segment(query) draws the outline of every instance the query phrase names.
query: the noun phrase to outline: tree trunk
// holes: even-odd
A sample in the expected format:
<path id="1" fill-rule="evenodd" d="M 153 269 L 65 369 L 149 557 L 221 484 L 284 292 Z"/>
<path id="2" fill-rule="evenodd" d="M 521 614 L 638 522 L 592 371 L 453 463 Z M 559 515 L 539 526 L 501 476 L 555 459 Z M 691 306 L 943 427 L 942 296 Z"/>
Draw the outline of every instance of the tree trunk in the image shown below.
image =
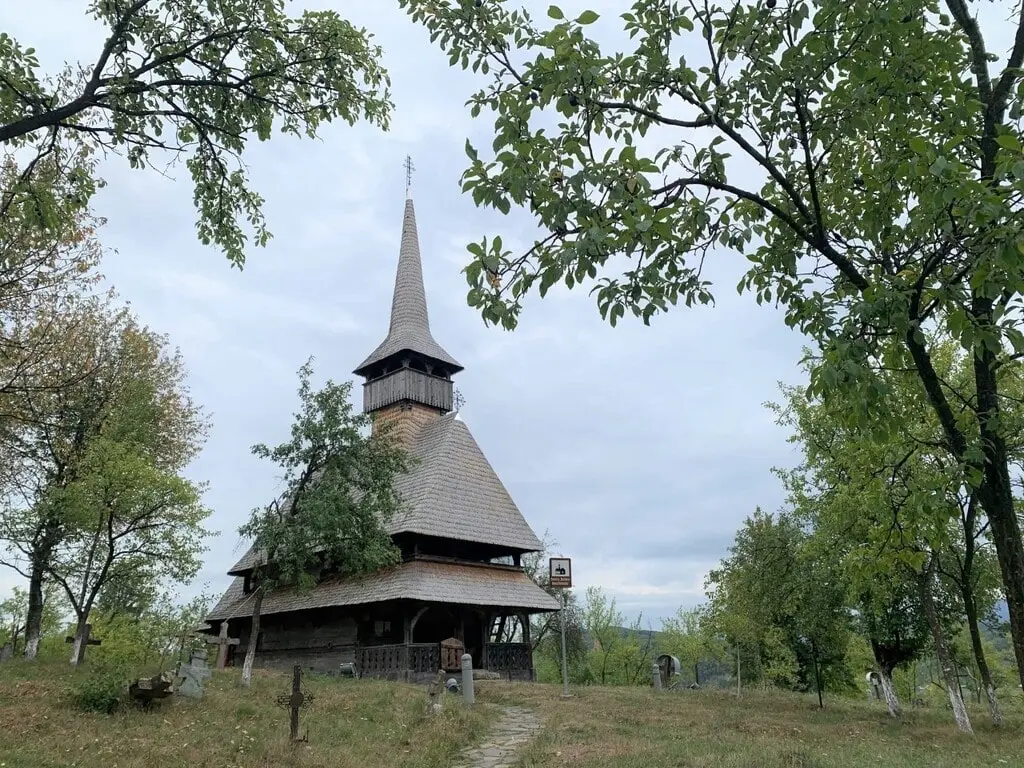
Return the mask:
<path id="1" fill-rule="evenodd" d="M 980 353 L 976 352 L 973 357 L 977 399 L 980 444 L 984 456 L 983 481 L 978 490 L 979 501 L 989 520 L 993 542 L 996 550 L 1009 614 L 1014 649 L 1020 681 L 1024 686 L 1024 544 L 1015 508 L 1008 463 L 1008 449 L 999 427 L 1000 411 L 994 354 L 986 348 Z M 991 301 L 976 298 L 972 305 L 972 316 L 991 325 L 992 316 Z"/>
<path id="2" fill-rule="evenodd" d="M 1008 449 L 999 428 L 1000 414 L 995 354 L 985 346 L 972 354 L 976 396 L 976 412 L 979 427 L 978 442 L 983 456 L 982 479 L 976 490 L 979 502 L 989 521 L 992 539 L 996 550 L 1010 621 L 1012 639 L 1020 682 L 1024 686 L 1024 543 L 1015 509 L 1010 477 Z M 969 444 L 943 391 L 941 382 L 924 345 L 917 336 L 917 328 L 912 328 L 904 338 L 930 402 L 939 420 L 952 453 L 960 461 L 972 465 L 968 455 Z M 969 311 L 972 319 L 980 328 L 993 328 L 993 301 L 982 296 L 974 296 Z"/>
<path id="3" fill-rule="evenodd" d="M 741 696 L 741 671 L 740 650 L 737 644 L 736 651 L 736 663 L 737 685 L 737 697 Z"/>
<path id="4" fill-rule="evenodd" d="M 26 636 L 25 659 L 36 659 L 41 635 L 44 604 L 43 587 L 44 572 L 41 563 L 33 563 L 30 575 L 28 594 L 28 610 L 26 618 Z"/>
<path id="5" fill-rule="evenodd" d="M 814 669 L 819 707 L 823 709 L 823 689 L 816 645 L 812 642 L 812 650 Z"/>
<path id="6" fill-rule="evenodd" d="M 980 700 L 980 689 L 984 688 L 987 699 L 991 719 L 994 726 L 1000 726 L 1002 722 L 1000 709 L 996 697 L 990 670 L 984 652 L 977 613 L 977 608 L 972 590 L 969 585 L 965 584 L 962 587 L 962 597 L 971 640 L 972 649 L 979 675 L 979 702 Z"/>
<path id="7" fill-rule="evenodd" d="M 260 626 L 260 615 L 264 594 L 264 589 L 262 586 L 257 589 L 254 602 L 250 636 L 243 665 L 242 683 L 247 687 L 251 685 L 252 670 L 255 657 L 259 634 Z"/>
<path id="8" fill-rule="evenodd" d="M 933 557 L 925 570 L 919 577 L 922 604 L 931 630 L 935 647 L 936 660 L 940 666 L 953 713 L 958 729 L 964 733 L 973 733 L 966 707 L 960 690 L 958 677 L 953 659 L 935 606 L 932 590 L 935 562 Z"/>
<path id="9" fill-rule="evenodd" d="M 84 661 L 87 646 L 86 641 L 87 616 L 78 616 L 74 638 L 72 645 L 72 649 L 69 661 L 72 666 L 76 666 Z"/>
<path id="10" fill-rule="evenodd" d="M 888 713 L 892 718 L 899 718 L 901 715 L 901 709 L 898 697 L 891 678 L 892 669 L 880 668 L 879 674 L 883 695 L 886 702 Z"/>

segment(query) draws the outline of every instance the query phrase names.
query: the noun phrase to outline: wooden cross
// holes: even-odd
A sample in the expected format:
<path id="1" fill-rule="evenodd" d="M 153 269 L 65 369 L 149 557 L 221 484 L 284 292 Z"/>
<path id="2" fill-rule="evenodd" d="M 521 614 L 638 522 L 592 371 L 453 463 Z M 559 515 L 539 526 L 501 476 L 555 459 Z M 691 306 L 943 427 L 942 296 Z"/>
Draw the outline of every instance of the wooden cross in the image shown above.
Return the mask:
<path id="1" fill-rule="evenodd" d="M 78 648 L 77 661 L 79 662 L 84 661 L 86 646 L 100 646 L 103 641 L 91 638 L 91 624 L 85 623 L 81 646 Z M 66 644 L 72 644 L 76 641 L 74 636 L 66 636 L 65 641 Z"/>
<path id="2" fill-rule="evenodd" d="M 290 739 L 294 742 L 299 741 L 298 733 L 299 727 L 299 709 L 313 700 L 313 696 L 303 693 L 301 689 L 301 669 L 300 665 L 294 665 L 293 672 L 292 691 L 290 695 L 282 695 L 277 698 L 278 704 L 288 706 L 290 710 Z"/>
<path id="3" fill-rule="evenodd" d="M 240 645 L 240 638 L 228 638 L 228 621 L 223 621 L 220 626 L 220 631 L 217 638 L 206 637 L 206 642 L 219 645 L 216 666 L 217 669 L 224 669 L 226 665 L 228 650 L 230 646 Z"/>

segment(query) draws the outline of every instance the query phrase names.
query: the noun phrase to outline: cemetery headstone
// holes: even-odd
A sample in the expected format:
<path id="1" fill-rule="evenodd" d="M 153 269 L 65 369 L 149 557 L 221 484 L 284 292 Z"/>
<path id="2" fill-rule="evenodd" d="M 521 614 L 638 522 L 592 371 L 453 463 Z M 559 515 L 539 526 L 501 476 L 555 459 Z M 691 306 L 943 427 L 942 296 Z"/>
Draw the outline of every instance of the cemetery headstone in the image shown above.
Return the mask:
<path id="1" fill-rule="evenodd" d="M 73 660 L 74 663 L 81 663 L 84 659 L 87 646 L 100 646 L 103 641 L 91 638 L 91 632 L 92 628 L 91 624 L 87 623 L 84 626 L 81 645 L 77 649 L 76 657 Z M 66 636 L 65 643 L 73 645 L 76 641 L 75 636 Z"/>
<path id="2" fill-rule="evenodd" d="M 205 641 L 218 646 L 218 652 L 216 664 L 216 669 L 225 669 L 230 646 L 237 646 L 240 642 L 240 638 L 232 638 L 228 637 L 228 621 L 223 621 L 220 626 L 219 636 L 215 638 L 207 637 Z"/>
<path id="3" fill-rule="evenodd" d="M 151 707 L 153 702 L 169 697 L 173 691 L 173 680 L 165 672 L 157 676 L 149 678 L 140 678 L 129 685 L 129 696 L 135 701 L 145 708 Z"/>
<path id="4" fill-rule="evenodd" d="M 662 686 L 666 688 L 673 686 L 673 678 L 681 676 L 681 665 L 678 658 L 668 654 L 662 654 L 657 659 L 657 663 L 660 671 Z"/>
<path id="5" fill-rule="evenodd" d="M 0 662 L 4 662 L 9 660 L 13 654 L 13 645 L 10 643 L 6 643 L 0 650 Z"/>
<path id="6" fill-rule="evenodd" d="M 881 677 L 878 672 L 870 671 L 866 676 L 869 688 L 869 698 L 873 700 L 881 700 L 883 696 Z"/>
<path id="7" fill-rule="evenodd" d="M 440 694 L 444 692 L 446 688 L 445 681 L 445 670 L 439 670 L 433 681 L 428 685 L 427 692 L 427 707 L 428 713 L 437 714 L 443 711 L 443 705 L 440 698 Z"/>
<path id="8" fill-rule="evenodd" d="M 303 692 L 301 688 L 301 666 L 295 665 L 293 669 L 292 690 L 290 695 L 278 696 L 277 703 L 286 706 L 290 709 L 290 738 L 291 742 L 306 741 L 306 736 L 299 740 L 299 712 L 301 708 L 307 705 L 313 700 L 313 696 Z"/>
<path id="9" fill-rule="evenodd" d="M 199 650 L 192 653 L 189 662 L 179 666 L 175 688 L 175 692 L 189 698 L 202 698 L 204 693 L 203 683 L 213 675 L 207 663 L 207 655 L 205 650 Z"/>
<path id="10" fill-rule="evenodd" d="M 652 683 L 655 691 L 660 691 L 663 689 L 662 682 L 662 677 L 661 670 L 658 663 L 652 663 Z"/>

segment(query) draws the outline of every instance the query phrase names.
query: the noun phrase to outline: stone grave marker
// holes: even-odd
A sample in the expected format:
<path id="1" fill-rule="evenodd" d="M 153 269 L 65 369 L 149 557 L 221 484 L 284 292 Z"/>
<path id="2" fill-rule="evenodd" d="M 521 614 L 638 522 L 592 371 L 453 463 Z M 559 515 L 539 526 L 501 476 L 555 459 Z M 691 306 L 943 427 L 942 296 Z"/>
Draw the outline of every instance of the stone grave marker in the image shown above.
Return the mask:
<path id="1" fill-rule="evenodd" d="M 180 664 L 174 693 L 190 698 L 202 699 L 204 692 L 203 683 L 213 675 L 207 663 L 207 655 L 205 650 L 197 650 L 192 653 L 188 664 Z"/>
<path id="2" fill-rule="evenodd" d="M 13 645 L 8 642 L 0 649 L 0 662 L 4 662 L 10 659 L 13 655 Z"/>

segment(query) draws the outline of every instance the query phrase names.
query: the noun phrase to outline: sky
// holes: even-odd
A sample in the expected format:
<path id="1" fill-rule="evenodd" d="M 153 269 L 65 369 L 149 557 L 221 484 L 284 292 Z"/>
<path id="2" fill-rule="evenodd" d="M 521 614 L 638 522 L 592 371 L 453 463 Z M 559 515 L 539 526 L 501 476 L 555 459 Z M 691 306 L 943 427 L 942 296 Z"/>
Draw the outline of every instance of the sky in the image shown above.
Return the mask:
<path id="1" fill-rule="evenodd" d="M 774 511 L 782 504 L 782 491 L 770 469 L 793 464 L 795 452 L 762 403 L 778 396 L 777 383 L 798 383 L 802 339 L 784 326 L 780 313 L 735 292 L 745 260 L 722 253 L 708 267 L 717 285 L 715 308 L 676 309 L 646 327 L 629 316 L 614 330 L 602 321 L 588 290 L 560 291 L 528 302 L 516 332 L 487 328 L 466 301 L 466 244 L 486 235 L 526 244 L 534 231 L 528 215 L 479 209 L 460 190 L 465 138 L 488 147 L 492 137 L 489 119 L 472 120 L 463 102 L 484 80 L 448 66 L 446 58 L 392 0 L 299 0 L 288 8 L 330 7 L 373 32 L 384 50 L 396 107 L 388 133 L 366 126 L 331 126 L 315 141 L 280 136 L 249 149 L 246 158 L 274 237 L 265 249 L 251 248 L 244 271 L 233 269 L 218 251 L 202 246 L 195 236 L 191 181 L 183 167 L 162 175 L 130 170 L 123 161 L 108 162 L 100 172 L 109 184 L 96 198 L 97 212 L 108 220 L 101 237 L 110 250 L 102 272 L 146 324 L 170 337 L 186 358 L 192 395 L 212 418 L 211 438 L 187 474 L 207 483 L 212 537 L 201 573 L 182 593 L 222 591 L 230 581 L 224 573 L 245 549 L 237 530 L 253 509 L 274 496 L 280 485 L 274 467 L 250 455 L 251 444 L 285 440 L 297 402 L 297 369 L 312 355 L 319 379 L 343 380 L 386 335 L 405 195 L 404 157 L 410 154 L 416 167 L 413 188 L 433 336 L 466 367 L 455 382 L 465 401 L 461 414 L 533 529 L 557 542 L 556 552 L 573 558 L 576 586 L 601 586 L 614 597 L 625 616 L 658 627 L 661 619 L 703 600 L 705 575 L 725 553 L 739 524 L 758 506 Z M 35 0 L 3 4 L 0 27 L 37 50 L 44 66 L 55 68 L 65 60 L 93 60 L 104 32 L 86 17 L 80 0 Z M 562 2 L 567 14 L 589 6 L 611 17 L 628 8 L 621 0 Z M 0 594 L 18 583 L 0 571 Z M 549 2 L 525 2 L 541 18 Z"/>

